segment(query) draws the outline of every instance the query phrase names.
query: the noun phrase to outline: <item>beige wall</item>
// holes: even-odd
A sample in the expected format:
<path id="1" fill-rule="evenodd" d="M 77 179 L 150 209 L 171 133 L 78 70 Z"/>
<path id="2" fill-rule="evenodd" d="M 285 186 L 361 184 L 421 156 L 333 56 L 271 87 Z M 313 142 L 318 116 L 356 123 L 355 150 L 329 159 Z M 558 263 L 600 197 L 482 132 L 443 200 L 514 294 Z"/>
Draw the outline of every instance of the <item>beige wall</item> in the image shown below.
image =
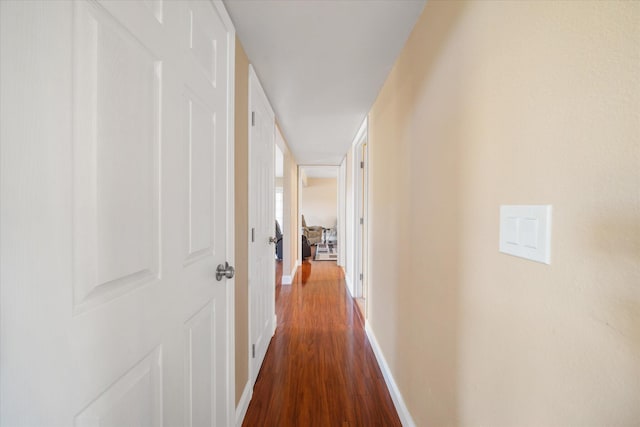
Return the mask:
<path id="1" fill-rule="evenodd" d="M 307 226 L 322 226 L 326 228 L 335 227 L 337 220 L 337 178 L 307 178 L 307 186 L 302 187 L 300 205 L 301 213 L 304 215 Z"/>
<path id="2" fill-rule="evenodd" d="M 236 37 L 235 88 L 235 258 L 236 262 L 235 287 L 235 362 L 236 404 L 238 403 L 248 379 L 248 251 L 248 89 L 248 81 L 249 61 L 240 41 Z"/>
<path id="3" fill-rule="evenodd" d="M 290 150 L 284 160 L 285 174 L 289 183 L 289 196 L 287 204 L 285 204 L 285 209 L 289 209 L 290 222 L 289 223 L 289 234 L 291 237 L 289 252 L 291 261 L 291 265 L 287 266 L 290 275 L 299 260 L 299 246 L 297 237 L 299 228 L 298 221 L 299 216 L 298 209 L 298 163 L 290 152 Z"/>
<path id="4" fill-rule="evenodd" d="M 491 2 L 429 2 L 370 113 L 370 323 L 416 424 L 438 426 L 632 426 L 640 422 L 640 2 Z M 552 262 L 549 266 L 498 253 L 498 221 L 500 204 L 553 204 Z"/>
<path id="5" fill-rule="evenodd" d="M 280 148 L 283 154 L 283 178 L 281 178 L 281 185 L 283 188 L 283 204 L 284 208 L 283 217 L 284 221 L 283 230 L 284 239 L 283 246 L 283 275 L 290 275 L 297 260 L 297 217 L 297 190 L 298 186 L 297 179 L 297 163 L 291 152 L 285 139 L 280 130 L 279 125 L 277 125 L 276 139 L 276 143 Z"/>

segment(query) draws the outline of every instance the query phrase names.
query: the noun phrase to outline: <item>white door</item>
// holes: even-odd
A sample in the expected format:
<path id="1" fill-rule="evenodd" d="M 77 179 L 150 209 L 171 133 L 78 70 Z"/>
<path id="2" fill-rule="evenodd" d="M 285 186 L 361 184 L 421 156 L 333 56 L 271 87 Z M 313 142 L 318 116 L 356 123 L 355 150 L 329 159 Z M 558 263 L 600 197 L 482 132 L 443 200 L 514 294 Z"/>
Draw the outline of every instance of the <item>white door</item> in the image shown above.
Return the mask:
<path id="1" fill-rule="evenodd" d="M 232 337 L 233 280 L 215 280 L 216 265 L 232 260 L 233 248 L 232 160 L 234 29 L 220 2 L 136 0 L 124 1 L 42 1 L 0 1 L 0 160 L 0 292 L 0 425 L 14 426 L 227 426 L 234 421 Z"/>
<path id="2" fill-rule="evenodd" d="M 275 235 L 274 200 L 274 171 L 275 125 L 274 114 L 252 67 L 250 67 L 249 80 L 249 106 L 250 110 L 249 153 L 249 225 L 251 229 L 249 235 L 249 285 L 250 331 L 249 335 L 250 365 L 250 379 L 252 386 L 257 376 L 271 338 L 275 330 L 275 246 L 269 242 Z"/>

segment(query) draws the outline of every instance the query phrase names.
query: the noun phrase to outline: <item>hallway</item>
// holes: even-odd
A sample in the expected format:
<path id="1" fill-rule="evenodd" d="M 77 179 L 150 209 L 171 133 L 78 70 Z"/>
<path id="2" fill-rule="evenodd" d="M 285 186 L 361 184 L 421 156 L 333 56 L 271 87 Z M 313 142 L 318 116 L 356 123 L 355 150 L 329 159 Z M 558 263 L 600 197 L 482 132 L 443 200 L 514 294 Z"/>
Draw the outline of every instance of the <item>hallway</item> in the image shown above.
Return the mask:
<path id="1" fill-rule="evenodd" d="M 243 426 L 401 426 L 400 421 L 365 333 L 360 314 L 346 288 L 342 271 L 333 261 L 305 261 L 299 269 L 291 286 L 281 286 L 278 279 L 276 291 L 277 330 L 271 342 L 254 388 L 254 392 Z"/>

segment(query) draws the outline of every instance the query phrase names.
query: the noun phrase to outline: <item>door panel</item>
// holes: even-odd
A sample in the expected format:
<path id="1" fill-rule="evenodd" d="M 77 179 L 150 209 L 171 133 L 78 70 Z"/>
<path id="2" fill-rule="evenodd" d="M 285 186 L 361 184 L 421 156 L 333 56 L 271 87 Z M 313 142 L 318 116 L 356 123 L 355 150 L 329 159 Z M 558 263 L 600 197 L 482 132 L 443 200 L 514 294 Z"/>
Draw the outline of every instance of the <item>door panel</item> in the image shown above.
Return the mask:
<path id="1" fill-rule="evenodd" d="M 214 191 L 215 177 L 215 163 L 214 148 L 210 143 L 216 138 L 216 115 L 212 108 L 208 106 L 189 90 L 185 90 L 187 116 L 186 118 L 187 132 L 185 136 L 188 143 L 188 235 L 187 264 L 196 261 L 204 256 L 214 255 L 215 248 L 212 243 L 216 241 L 215 231 L 211 219 L 216 208 Z"/>
<path id="2" fill-rule="evenodd" d="M 274 197 L 275 120 L 273 112 L 252 67 L 250 67 L 249 80 L 249 103 L 252 117 L 249 135 L 249 171 L 250 175 L 249 186 L 249 224 L 254 230 L 254 238 L 249 244 L 249 285 L 250 319 L 250 380 L 254 383 L 265 355 L 270 340 L 275 330 L 275 246 L 269 243 L 269 238 L 275 236 Z"/>
<path id="3" fill-rule="evenodd" d="M 214 304 L 211 302 L 194 315 L 186 324 L 187 343 L 185 359 L 186 385 L 186 400 L 187 404 L 185 410 L 187 419 L 186 426 L 210 426 L 215 425 L 214 418 L 216 407 L 215 390 L 210 386 L 220 379 L 216 378 L 215 361 L 218 350 L 215 338 L 215 322 L 216 316 Z M 203 378 L 211 379 L 211 381 L 202 381 Z"/>
<path id="4" fill-rule="evenodd" d="M 231 425 L 233 421 L 232 301 L 234 280 L 215 280 L 215 266 L 232 260 L 232 187 L 229 157 L 232 152 L 232 114 L 234 30 L 221 4 L 206 0 L 171 2 L 156 0 L 106 1 L 44 1 L 0 3 L 0 109 L 3 126 L 0 130 L 0 258 L 0 354 L 0 424 L 16 426 Z"/>
<path id="5" fill-rule="evenodd" d="M 150 427 L 162 424 L 162 395 L 161 354 L 160 349 L 156 349 L 147 356 L 113 384 L 76 417 L 75 423 L 76 427 L 119 427 L 127 425 L 141 425 Z"/>
<path id="6" fill-rule="evenodd" d="M 160 99 L 162 62 L 138 39 L 118 22 L 103 8 L 85 1 L 75 3 L 75 20 L 73 42 L 77 48 L 74 54 L 74 110 L 73 131 L 74 169 L 73 188 L 74 212 L 74 308 L 77 313 L 122 295 L 141 285 L 157 279 L 159 274 L 159 248 L 160 244 L 159 213 L 160 187 L 159 164 L 161 113 Z"/>

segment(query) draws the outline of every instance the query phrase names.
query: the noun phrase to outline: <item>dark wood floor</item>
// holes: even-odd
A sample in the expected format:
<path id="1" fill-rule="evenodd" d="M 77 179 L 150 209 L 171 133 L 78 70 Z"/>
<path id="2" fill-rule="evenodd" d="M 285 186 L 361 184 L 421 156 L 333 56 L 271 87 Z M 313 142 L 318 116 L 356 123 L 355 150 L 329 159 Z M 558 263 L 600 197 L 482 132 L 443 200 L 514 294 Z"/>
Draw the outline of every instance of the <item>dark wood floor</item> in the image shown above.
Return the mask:
<path id="1" fill-rule="evenodd" d="M 277 330 L 271 342 L 254 388 L 254 393 L 242 426 L 401 426 L 400 422 L 364 330 L 358 309 L 346 289 L 342 271 L 333 261 L 305 261 L 299 269 L 291 286 L 278 284 L 276 290 Z"/>

